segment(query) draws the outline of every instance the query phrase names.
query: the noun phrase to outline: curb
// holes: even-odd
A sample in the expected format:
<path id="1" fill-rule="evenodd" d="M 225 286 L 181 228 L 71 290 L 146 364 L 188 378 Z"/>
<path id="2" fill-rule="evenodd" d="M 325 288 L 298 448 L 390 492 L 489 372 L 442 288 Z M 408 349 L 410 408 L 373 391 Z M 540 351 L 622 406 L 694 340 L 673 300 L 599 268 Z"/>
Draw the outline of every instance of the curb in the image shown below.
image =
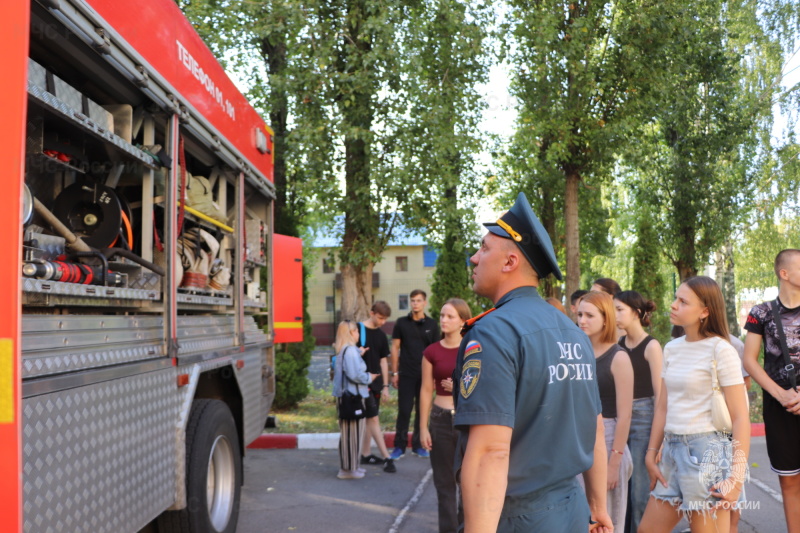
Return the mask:
<path id="1" fill-rule="evenodd" d="M 251 449 L 338 449 L 340 433 L 297 434 L 263 434 L 256 438 L 248 447 Z M 384 432 L 384 441 L 386 445 L 390 450 L 394 448 L 395 432 Z M 411 443 L 412 433 L 408 433 L 407 446 L 411 448 Z"/>
<path id="2" fill-rule="evenodd" d="M 338 449 L 340 433 L 320 433 L 318 434 L 263 434 L 254 440 L 247 448 L 253 449 Z M 765 435 L 764 423 L 751 423 L 751 437 L 761 437 Z M 391 450 L 394 446 L 395 432 L 386 432 L 383 437 L 387 447 Z M 411 433 L 409 433 L 407 446 L 411 448 Z"/>

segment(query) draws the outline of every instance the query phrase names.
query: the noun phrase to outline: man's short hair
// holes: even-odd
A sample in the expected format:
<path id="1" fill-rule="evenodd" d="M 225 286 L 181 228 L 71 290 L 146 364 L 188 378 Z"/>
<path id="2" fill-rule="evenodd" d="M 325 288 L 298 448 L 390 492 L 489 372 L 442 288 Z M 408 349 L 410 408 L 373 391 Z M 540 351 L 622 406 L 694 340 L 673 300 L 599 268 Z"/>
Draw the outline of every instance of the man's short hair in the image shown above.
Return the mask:
<path id="1" fill-rule="evenodd" d="M 387 318 L 391 316 L 391 307 L 387 302 L 382 300 L 378 300 L 372 305 L 371 310 L 373 313 L 381 315 Z"/>
<path id="2" fill-rule="evenodd" d="M 414 298 L 415 296 L 420 295 L 422 296 L 424 300 L 427 300 L 427 295 L 425 291 L 420 289 L 416 289 L 412 291 L 411 292 L 409 298 Z"/>
<path id="3" fill-rule="evenodd" d="M 791 258 L 799 254 L 800 254 L 800 250 L 796 249 L 784 249 L 778 253 L 775 259 L 774 264 L 774 270 L 777 277 L 780 278 L 780 270 L 785 269 L 787 265 Z"/>
<path id="4" fill-rule="evenodd" d="M 575 305 L 578 300 L 579 299 L 584 295 L 588 293 L 590 291 L 580 289 L 573 292 L 570 297 L 570 301 L 571 305 Z"/>

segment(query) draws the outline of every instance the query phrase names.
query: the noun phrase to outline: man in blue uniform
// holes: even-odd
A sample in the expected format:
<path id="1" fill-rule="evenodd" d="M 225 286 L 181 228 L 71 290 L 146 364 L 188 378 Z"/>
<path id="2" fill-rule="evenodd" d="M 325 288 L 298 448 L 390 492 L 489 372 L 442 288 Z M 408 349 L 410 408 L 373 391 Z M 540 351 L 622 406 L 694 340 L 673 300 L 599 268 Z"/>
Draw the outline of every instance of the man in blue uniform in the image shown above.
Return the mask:
<path id="1" fill-rule="evenodd" d="M 485 224 L 489 230 L 471 261 L 473 265 L 473 291 L 494 301 L 495 308 L 467 322 L 454 374 L 455 424 L 460 433 L 456 466 L 462 489 L 466 533 L 507 532 L 513 531 L 575 533 L 610 531 L 614 528 L 606 510 L 606 454 L 593 352 L 589 339 L 564 315 L 541 299 L 537 292 L 538 281 L 551 273 L 562 279 L 550 239 L 533 212 L 524 194 L 519 195 L 513 207 L 494 224 Z M 586 484 L 585 497 L 575 476 L 583 473 Z"/>

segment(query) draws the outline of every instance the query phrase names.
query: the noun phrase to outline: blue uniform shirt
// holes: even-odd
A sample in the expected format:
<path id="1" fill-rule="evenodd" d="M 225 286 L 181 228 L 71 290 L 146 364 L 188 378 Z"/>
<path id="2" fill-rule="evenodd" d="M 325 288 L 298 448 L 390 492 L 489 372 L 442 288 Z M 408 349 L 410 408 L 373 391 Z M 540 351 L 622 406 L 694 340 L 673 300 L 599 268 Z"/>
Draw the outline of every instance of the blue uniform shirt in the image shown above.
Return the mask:
<path id="1" fill-rule="evenodd" d="M 592 346 L 588 338 L 569 318 L 542 299 L 535 288 L 527 286 L 512 290 L 497 301 L 496 310 L 478 320 L 462 340 L 454 373 L 455 424 L 460 433 L 456 456 L 456 472 L 460 471 L 470 425 L 500 425 L 512 428 L 506 508 L 510 502 L 533 499 L 592 467 L 597 418 L 601 410 Z"/>

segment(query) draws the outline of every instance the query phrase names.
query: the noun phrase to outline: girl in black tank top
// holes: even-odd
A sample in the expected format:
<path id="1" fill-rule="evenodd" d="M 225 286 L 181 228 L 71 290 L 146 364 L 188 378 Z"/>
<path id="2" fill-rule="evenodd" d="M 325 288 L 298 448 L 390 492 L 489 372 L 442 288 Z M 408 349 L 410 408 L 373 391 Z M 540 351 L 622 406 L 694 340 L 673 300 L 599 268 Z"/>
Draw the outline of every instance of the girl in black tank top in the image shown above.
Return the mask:
<path id="1" fill-rule="evenodd" d="M 630 485 L 629 523 L 625 533 L 635 533 L 638 529 L 650 495 L 650 482 L 644 460 L 649 441 L 654 412 L 655 397 L 661 384 L 662 350 L 658 342 L 643 329 L 650 325 L 650 315 L 655 309 L 654 302 L 645 300 L 637 291 L 623 291 L 614 296 L 614 303 L 618 327 L 626 333 L 619 340 L 620 346 L 629 353 L 634 377 L 633 405 L 628 444 L 633 460 L 633 474 Z"/>
<path id="2" fill-rule="evenodd" d="M 616 531 L 623 531 L 627 504 L 628 481 L 632 471 L 632 461 L 627 442 L 631 422 L 633 398 L 633 371 L 628 354 L 616 344 L 616 318 L 611 295 L 597 291 L 591 291 L 581 298 L 578 308 L 578 325 L 590 339 L 596 361 L 596 372 L 601 400 L 608 457 L 607 482 L 607 506 Z"/>
<path id="3" fill-rule="evenodd" d="M 655 304 L 651 301 L 646 301 L 637 291 L 622 291 L 614 297 L 614 302 L 617 326 L 627 334 L 619 339 L 620 346 L 629 354 L 634 373 L 634 399 L 647 398 L 656 396 L 660 387 L 662 359 L 661 347 L 655 339 L 646 333 L 644 328 L 650 326 L 650 315 L 655 309 Z"/>

